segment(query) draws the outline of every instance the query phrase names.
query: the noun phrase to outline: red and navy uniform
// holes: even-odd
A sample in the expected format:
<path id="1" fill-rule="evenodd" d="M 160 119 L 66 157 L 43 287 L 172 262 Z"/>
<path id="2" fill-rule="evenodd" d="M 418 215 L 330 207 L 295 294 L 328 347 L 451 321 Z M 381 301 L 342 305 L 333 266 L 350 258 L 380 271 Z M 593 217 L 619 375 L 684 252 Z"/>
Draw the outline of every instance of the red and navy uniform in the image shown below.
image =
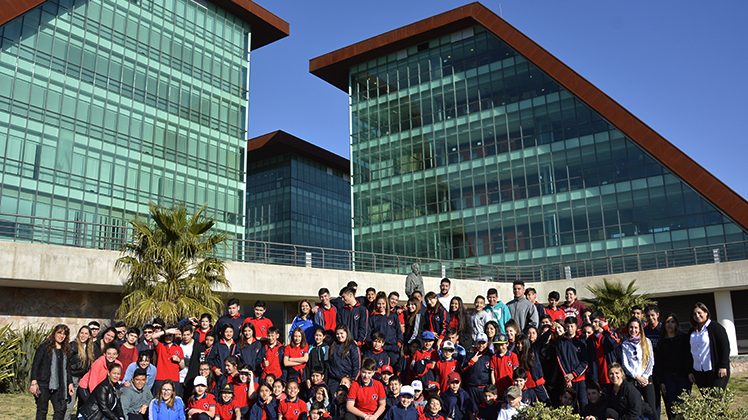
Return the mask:
<path id="1" fill-rule="evenodd" d="M 527 405 L 531 405 L 537 402 L 538 400 L 537 393 L 532 389 L 526 387 L 522 390 L 522 394 L 521 399 L 522 403 Z"/>
<path id="2" fill-rule="evenodd" d="M 278 412 L 282 415 L 284 420 L 297 420 L 301 418 L 307 418 L 304 416 L 308 413 L 307 409 L 307 405 L 304 401 L 297 397 L 294 401 L 287 399 L 279 403 Z"/>
<path id="3" fill-rule="evenodd" d="M 563 308 L 558 307 L 555 309 L 553 309 L 549 306 L 545 308 L 545 314 L 551 317 L 552 321 L 559 320 L 563 321 L 565 318 L 565 312 Z"/>
<path id="4" fill-rule="evenodd" d="M 331 305 L 329 309 L 326 309 L 320 304 L 317 305 L 318 310 L 314 317 L 314 321 L 315 325 L 320 326 L 327 331 L 334 331 L 337 325 L 337 311 L 336 307 Z"/>
<path id="5" fill-rule="evenodd" d="M 224 370 L 224 361 L 230 356 L 239 356 L 240 354 L 239 347 L 236 341 L 227 342 L 221 338 L 217 343 L 215 343 L 208 357 L 208 362 L 214 370 Z"/>
<path id="6" fill-rule="evenodd" d="M 281 362 L 283 360 L 284 352 L 284 346 L 278 342 L 271 348 L 268 343 L 262 347 L 261 361 L 267 360 L 270 364 L 265 367 L 265 362 L 261 363 L 262 375 L 263 380 L 268 374 L 272 374 L 277 378 L 282 378 L 283 372 Z"/>
<path id="7" fill-rule="evenodd" d="M 388 315 L 380 313 L 374 313 L 369 317 L 368 340 L 369 342 L 373 333 L 378 332 L 384 335 L 384 350 L 388 352 L 399 352 L 403 342 L 403 333 L 397 316 L 394 312 Z"/>
<path id="8" fill-rule="evenodd" d="M 159 342 L 156 347 L 157 363 L 156 381 L 171 380 L 179 383 L 179 372 L 180 370 L 179 363 L 172 360 L 172 356 L 177 355 L 180 359 L 184 359 L 184 355 L 180 346 L 173 343 L 166 344 Z"/>
<path id="9" fill-rule="evenodd" d="M 365 343 L 367 337 L 368 323 L 368 312 L 364 306 L 361 306 L 358 302 L 353 306 L 345 305 L 337 311 L 337 325 L 345 325 L 348 329 L 354 341 L 355 341 L 360 345 Z"/>
<path id="10" fill-rule="evenodd" d="M 330 349 L 330 355 L 328 361 L 328 376 L 330 380 L 339 381 L 343 376 L 348 376 L 354 380 L 358 378 L 360 371 L 360 365 L 361 361 L 359 347 L 352 343 L 347 350 L 341 343 L 334 343 Z"/>
<path id="11" fill-rule="evenodd" d="M 275 399 L 271 399 L 269 403 L 266 404 L 259 400 L 253 405 L 249 412 L 248 420 L 277 420 L 278 416 L 278 403 Z"/>
<path id="12" fill-rule="evenodd" d="M 219 399 L 216 403 L 216 420 L 237 420 L 235 417 L 235 408 L 242 408 L 236 405 L 233 397 L 230 401 L 226 402 L 219 398 Z"/>
<path id="13" fill-rule="evenodd" d="M 481 401 L 484 399 L 483 390 L 487 384 L 491 384 L 491 360 L 494 354 L 487 348 L 479 357 L 476 363 L 472 360 L 476 353 L 470 351 L 466 356 L 462 368 L 462 378 L 465 389 L 470 393 L 471 397 L 474 401 Z"/>
<path id="14" fill-rule="evenodd" d="M 233 339 L 236 340 L 239 338 L 241 331 L 241 327 L 245 318 L 240 314 L 232 317 L 227 314 L 219 318 L 214 327 L 213 330 L 216 334 L 219 339 L 218 334 L 220 334 L 223 328 L 227 324 L 232 325 L 234 334 Z"/>
<path id="15" fill-rule="evenodd" d="M 259 339 L 266 338 L 268 334 L 268 329 L 273 326 L 272 322 L 269 318 L 263 317 L 261 318 L 249 317 L 244 320 L 242 325 L 250 323 L 254 328 L 254 333 L 256 338 Z"/>
<path id="16" fill-rule="evenodd" d="M 257 340 L 249 344 L 243 343 L 239 345 L 239 357 L 245 366 L 254 372 L 255 376 L 258 377 L 261 370 L 261 364 L 262 360 L 261 356 L 263 345 L 261 341 Z"/>
<path id="17" fill-rule="evenodd" d="M 194 396 L 190 397 L 187 406 L 187 410 L 193 409 L 197 409 L 207 411 L 212 407 L 216 407 L 216 401 L 214 395 L 206 393 L 199 397 Z"/>
<path id="18" fill-rule="evenodd" d="M 478 418 L 482 420 L 491 419 L 496 419 L 501 408 L 501 404 L 500 404 L 498 399 L 495 399 L 490 403 L 483 398 L 479 404 L 478 409 Z"/>
<path id="19" fill-rule="evenodd" d="M 586 345 L 580 340 L 573 338 L 568 338 L 564 336 L 559 338 L 556 342 L 556 349 L 558 365 L 563 376 L 572 374 L 571 386 L 577 394 L 577 398 L 580 406 L 585 406 L 587 402 L 585 376 L 588 368 L 588 364 L 586 360 L 588 353 Z"/>
<path id="20" fill-rule="evenodd" d="M 608 376 L 608 367 L 613 363 L 617 362 L 617 349 L 620 342 L 615 334 L 605 324 L 603 333 L 599 334 L 594 334 L 587 338 L 588 354 L 589 352 L 588 360 L 590 360 L 589 369 L 590 373 L 589 375 L 590 379 L 601 386 L 610 383 Z"/>
<path id="21" fill-rule="evenodd" d="M 295 346 L 289 345 L 285 346 L 284 351 L 284 356 L 287 356 L 291 358 L 300 358 L 309 353 L 309 346 L 305 344 L 303 347 L 299 346 Z M 288 368 L 288 379 L 296 379 L 299 381 L 303 381 L 306 379 L 304 373 L 306 363 Z"/>
<path id="22" fill-rule="evenodd" d="M 255 391 L 258 387 L 258 384 L 253 383 L 251 384 L 238 382 L 238 378 L 237 381 L 233 383 L 234 399 L 234 403 L 236 407 L 243 408 L 249 406 L 248 395 L 249 391 L 249 387 L 252 386 Z"/>
<path id="23" fill-rule="evenodd" d="M 377 367 L 376 372 L 380 373 L 382 367 L 387 365 L 392 366 L 390 357 L 388 352 L 381 350 L 369 349 L 364 352 L 363 358 L 369 358 L 373 359 L 376 363 Z"/>
<path id="24" fill-rule="evenodd" d="M 452 358 L 454 359 L 448 360 L 440 360 L 436 362 L 434 369 L 439 379 L 439 386 L 440 392 L 445 392 L 448 388 L 448 375 L 453 372 L 457 371 L 459 374 L 459 365 L 456 359 Z"/>
<path id="25" fill-rule="evenodd" d="M 437 339 L 444 339 L 448 322 L 448 315 L 445 309 L 441 306 L 437 304 L 436 308 L 428 307 L 425 312 L 423 320 L 423 331 L 432 331 L 437 337 Z"/>
<path id="26" fill-rule="evenodd" d="M 519 362 L 515 353 L 507 352 L 503 356 L 498 354 L 498 353 L 493 356 L 491 360 L 491 366 L 498 395 L 504 395 L 505 391 L 513 384 L 513 373 L 515 368 L 519 367 Z"/>
<path id="27" fill-rule="evenodd" d="M 378 408 L 379 402 L 380 401 L 386 400 L 386 393 L 383 384 L 376 380 L 372 380 L 367 384 L 363 384 L 362 380 L 357 380 L 352 384 L 347 397 L 347 401 L 354 401 L 354 407 L 368 415 L 374 414 Z"/>
<path id="28" fill-rule="evenodd" d="M 440 395 L 442 400 L 443 410 L 451 420 L 461 420 L 469 418 L 469 416 L 477 411 L 477 405 L 470 396 L 464 389 L 459 388 L 456 393 L 450 389 Z"/>
<path id="29" fill-rule="evenodd" d="M 443 415 L 438 413 L 436 414 L 432 414 L 428 411 L 424 411 L 424 412 L 419 414 L 419 420 L 447 420 L 447 418 Z"/>
<path id="30" fill-rule="evenodd" d="M 206 336 L 210 335 L 214 335 L 214 330 L 212 329 L 208 329 L 207 331 L 203 331 L 199 329 L 196 329 L 194 333 L 196 341 L 200 343 L 204 343 L 205 339 Z"/>

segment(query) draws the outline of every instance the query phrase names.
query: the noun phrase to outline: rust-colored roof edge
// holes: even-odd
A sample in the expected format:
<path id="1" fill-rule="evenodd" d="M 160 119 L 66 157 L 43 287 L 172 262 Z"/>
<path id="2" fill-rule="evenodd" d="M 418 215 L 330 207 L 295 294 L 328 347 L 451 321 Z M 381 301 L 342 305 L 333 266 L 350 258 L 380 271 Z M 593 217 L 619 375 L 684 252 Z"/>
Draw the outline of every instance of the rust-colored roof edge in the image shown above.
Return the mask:
<path id="1" fill-rule="evenodd" d="M 350 174 L 350 165 L 349 160 L 343 157 L 282 130 L 278 130 L 258 136 L 248 140 L 247 145 L 247 162 L 259 160 L 282 153 L 295 152 L 308 157 L 316 161 L 321 162 L 345 172 L 346 174 Z"/>
<path id="2" fill-rule="evenodd" d="M 290 32 L 290 26 L 287 22 L 250 0 L 209 0 L 245 21 L 252 27 L 251 50 L 254 50 L 288 36 Z M 4 4 L 0 11 L 0 26 L 15 18 L 44 3 L 47 0 L 6 0 L 9 4 Z"/>
<path id="3" fill-rule="evenodd" d="M 7 0 L 5 4 L 0 9 L 0 26 L 20 16 L 45 2 L 47 0 Z"/>
<path id="4" fill-rule="evenodd" d="M 482 26 L 512 47 L 565 88 L 594 110 L 725 214 L 748 232 L 748 201 L 733 190 L 666 139 L 594 85 L 524 34 L 480 3 L 472 3 L 337 50 L 310 60 L 310 72 L 348 93 L 348 70 L 352 66 L 378 56 L 385 55 L 422 41 L 425 36 L 432 37 L 444 35 L 472 22 Z M 341 86 L 341 75 L 345 84 Z"/>

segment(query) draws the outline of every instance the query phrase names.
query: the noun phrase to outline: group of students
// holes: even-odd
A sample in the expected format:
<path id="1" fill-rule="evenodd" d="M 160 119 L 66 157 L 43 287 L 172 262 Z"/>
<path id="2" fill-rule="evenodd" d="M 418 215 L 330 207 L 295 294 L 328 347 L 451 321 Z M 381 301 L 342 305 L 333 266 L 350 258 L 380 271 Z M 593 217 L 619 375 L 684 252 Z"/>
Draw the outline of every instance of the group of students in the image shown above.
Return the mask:
<path id="1" fill-rule="evenodd" d="M 694 383 L 700 387 L 725 387 L 729 379 L 729 343 L 724 328 L 710 318 L 709 309 L 702 303 L 695 304 L 691 313 L 691 333 L 682 333 L 674 313 L 661 318 L 657 306 L 633 307 L 627 325 L 609 326 L 603 313 L 587 309 L 576 297 L 576 290 L 568 288 L 562 303 L 558 292 L 550 292 L 547 306 L 538 302 L 536 292 L 519 281 L 513 284 L 513 298 L 504 304 L 493 287 L 473 300 L 474 309 L 467 310 L 461 297 L 450 294 L 451 282 L 445 277 L 438 293 L 414 289 L 403 306 L 397 291 L 387 294 L 368 288 L 363 296 L 357 296 L 357 285 L 352 281 L 333 298 L 327 288 L 319 289 L 319 302 L 302 300 L 286 336 L 265 315 L 266 303 L 255 301 L 252 317 L 242 316 L 238 299 L 229 299 L 225 314 L 214 322 L 209 313 L 168 326 L 159 318 L 139 329 L 119 322 L 101 332 L 96 321 L 82 327 L 71 342 L 69 327 L 59 324 L 37 350 L 32 365 L 30 391 L 37 399 L 37 419 L 44 419 L 51 401 L 55 419 L 193 419 L 197 420 L 396 419 L 510 419 L 524 406 L 537 403 L 572 406 L 582 419 L 659 419 L 661 399 L 670 418 L 673 402 Z"/>

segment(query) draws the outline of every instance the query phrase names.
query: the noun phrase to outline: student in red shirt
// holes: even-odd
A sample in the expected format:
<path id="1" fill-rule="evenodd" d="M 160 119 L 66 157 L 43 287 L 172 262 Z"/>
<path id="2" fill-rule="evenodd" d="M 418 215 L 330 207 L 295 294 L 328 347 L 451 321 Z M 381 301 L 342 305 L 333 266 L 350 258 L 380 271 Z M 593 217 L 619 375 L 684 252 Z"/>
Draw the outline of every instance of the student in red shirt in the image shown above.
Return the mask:
<path id="1" fill-rule="evenodd" d="M 207 382 L 206 378 L 202 376 L 197 376 L 194 381 L 194 395 L 189 400 L 187 407 L 187 420 L 212 420 L 216 413 L 216 403 L 214 395 L 206 392 L 207 388 Z"/>
<path id="2" fill-rule="evenodd" d="M 320 301 L 313 310 L 314 314 L 314 324 L 321 327 L 326 331 L 334 332 L 337 325 L 337 310 L 331 303 L 330 291 L 326 288 L 320 288 L 318 294 Z"/>
<path id="3" fill-rule="evenodd" d="M 263 347 L 260 354 L 262 362 L 261 361 L 262 376 L 263 380 L 267 375 L 271 374 L 276 378 L 282 378 L 283 374 L 281 363 L 284 357 L 284 346 L 278 341 L 279 337 L 279 330 L 273 326 L 268 329 L 267 342 Z"/>
<path id="4" fill-rule="evenodd" d="M 565 311 L 558 306 L 560 299 L 560 294 L 556 291 L 551 291 L 548 296 L 548 300 L 549 304 L 545 309 L 545 313 L 551 317 L 551 321 L 561 320 L 565 319 Z"/>
<path id="5" fill-rule="evenodd" d="M 173 381 L 176 388 L 176 395 L 182 395 L 182 384 L 179 383 L 179 379 L 180 363 L 184 360 L 184 355 L 180 346 L 173 343 L 175 331 L 179 331 L 175 328 L 167 329 L 155 349 L 156 352 L 157 368 L 154 386 L 156 389 L 160 389 L 162 383 L 167 380 Z"/>
<path id="6" fill-rule="evenodd" d="M 213 336 L 214 334 L 212 327 L 212 316 L 207 313 L 203 313 L 200 318 L 198 326 L 195 331 L 195 339 L 200 343 L 204 343 L 206 336 Z"/>
<path id="7" fill-rule="evenodd" d="M 294 380 L 289 380 L 286 386 L 286 394 L 287 398 L 279 403 L 278 410 L 278 420 L 294 420 L 305 419 L 308 412 L 306 403 L 298 397 L 298 395 L 300 390 L 299 383 Z"/>
<path id="8" fill-rule="evenodd" d="M 503 395 L 507 388 L 513 384 L 513 372 L 516 367 L 519 367 L 519 362 L 516 354 L 508 351 L 509 342 L 506 334 L 498 334 L 494 342 L 494 348 L 496 352 L 492 358 L 490 364 L 493 374 L 491 378 L 493 383 L 496 387 L 499 395 Z"/>
<path id="9" fill-rule="evenodd" d="M 376 369 L 376 363 L 373 359 L 367 358 L 362 361 L 362 367 L 359 380 L 353 382 L 348 393 L 346 406 L 348 413 L 344 418 L 378 418 L 384 413 L 386 406 L 386 393 L 383 385 L 378 381 L 372 380 Z"/>
<path id="10" fill-rule="evenodd" d="M 255 337 L 260 340 L 268 336 L 269 329 L 274 326 L 270 319 L 264 317 L 267 305 L 263 300 L 257 300 L 254 305 L 254 316 L 246 318 L 243 324 L 249 323 L 254 326 L 255 333 Z"/>
<path id="11" fill-rule="evenodd" d="M 304 375 L 306 364 L 309 358 L 309 347 L 306 342 L 305 335 L 302 329 L 298 327 L 292 332 L 291 342 L 284 348 L 283 365 L 287 368 L 287 379 L 301 382 L 306 379 Z"/>
<path id="12" fill-rule="evenodd" d="M 123 367 L 127 368 L 131 364 L 137 362 L 138 356 L 137 341 L 140 335 L 140 330 L 135 327 L 130 327 L 126 333 L 125 340 L 119 348 L 119 354 L 117 358 L 122 364 Z"/>
<path id="13" fill-rule="evenodd" d="M 227 383 L 221 390 L 219 398 L 216 404 L 216 420 L 236 420 L 241 419 L 241 411 L 239 406 L 237 406 L 233 397 L 234 392 L 232 386 Z"/>
<path id="14" fill-rule="evenodd" d="M 449 387 L 448 377 L 450 373 L 457 371 L 459 372 L 459 362 L 454 358 L 455 354 L 455 347 L 452 341 L 447 340 L 442 345 L 441 354 L 442 352 L 442 358 L 435 363 L 435 370 L 439 379 L 439 384 L 440 392 L 446 392 Z"/>

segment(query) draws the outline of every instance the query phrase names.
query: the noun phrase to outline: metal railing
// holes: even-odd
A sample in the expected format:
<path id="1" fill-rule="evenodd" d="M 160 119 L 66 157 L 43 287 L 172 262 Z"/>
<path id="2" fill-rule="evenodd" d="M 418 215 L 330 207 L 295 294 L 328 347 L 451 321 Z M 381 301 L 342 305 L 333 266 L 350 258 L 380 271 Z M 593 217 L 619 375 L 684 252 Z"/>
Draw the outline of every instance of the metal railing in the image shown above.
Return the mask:
<path id="1" fill-rule="evenodd" d="M 518 280 L 529 281 L 541 281 L 584 277 L 748 259 L 748 241 L 736 242 L 679 249 L 657 251 L 538 265 L 506 266 L 480 264 L 469 260 L 444 260 L 289 244 L 258 241 L 230 239 L 218 246 L 215 256 L 234 261 L 355 271 L 400 274 L 405 275 L 411 271 L 411 264 L 415 262 L 420 264 L 423 276 L 508 282 Z M 121 250 L 123 246 L 132 236 L 132 227 L 128 224 L 117 225 L 65 220 L 0 213 L 0 240 L 61 245 L 108 250 Z"/>

